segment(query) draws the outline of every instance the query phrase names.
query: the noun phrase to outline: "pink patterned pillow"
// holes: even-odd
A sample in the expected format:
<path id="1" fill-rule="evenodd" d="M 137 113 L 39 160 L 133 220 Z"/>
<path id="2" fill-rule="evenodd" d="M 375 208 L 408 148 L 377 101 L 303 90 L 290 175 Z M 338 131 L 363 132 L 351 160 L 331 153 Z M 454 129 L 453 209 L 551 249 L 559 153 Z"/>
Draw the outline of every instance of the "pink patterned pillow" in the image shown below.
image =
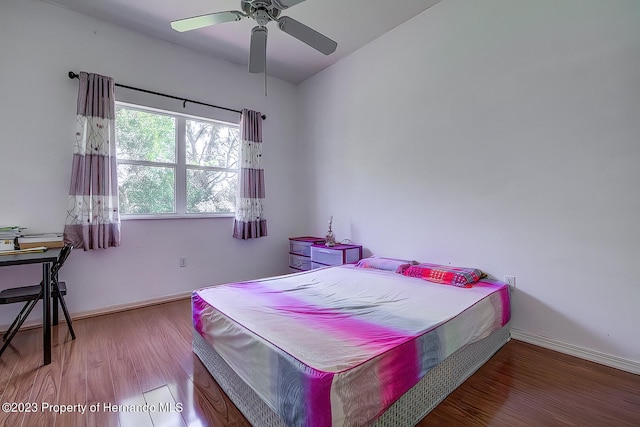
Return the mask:
<path id="1" fill-rule="evenodd" d="M 415 261 L 411 261 L 373 256 L 371 257 L 362 259 L 354 266 L 360 268 L 368 268 L 382 270 L 387 271 L 391 271 L 402 274 L 407 268 L 416 263 Z"/>
<path id="2" fill-rule="evenodd" d="M 402 275 L 419 278 L 436 283 L 448 284 L 460 287 L 470 288 L 475 283 L 480 280 L 483 274 L 481 270 L 477 269 L 456 267 L 425 263 L 411 266 L 404 271 Z"/>

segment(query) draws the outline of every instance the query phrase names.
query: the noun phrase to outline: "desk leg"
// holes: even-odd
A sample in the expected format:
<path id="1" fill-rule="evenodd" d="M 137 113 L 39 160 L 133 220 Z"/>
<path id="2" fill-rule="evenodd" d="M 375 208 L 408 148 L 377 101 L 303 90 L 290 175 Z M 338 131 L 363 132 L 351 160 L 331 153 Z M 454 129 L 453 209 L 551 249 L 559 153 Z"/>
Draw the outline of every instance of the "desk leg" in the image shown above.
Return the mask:
<path id="1" fill-rule="evenodd" d="M 44 339 L 43 343 L 44 355 L 44 365 L 47 365 L 51 363 L 51 347 L 52 343 L 51 332 L 51 323 L 50 319 L 51 309 L 51 263 L 43 263 L 43 271 L 42 277 L 44 289 L 43 300 L 43 335 Z"/>

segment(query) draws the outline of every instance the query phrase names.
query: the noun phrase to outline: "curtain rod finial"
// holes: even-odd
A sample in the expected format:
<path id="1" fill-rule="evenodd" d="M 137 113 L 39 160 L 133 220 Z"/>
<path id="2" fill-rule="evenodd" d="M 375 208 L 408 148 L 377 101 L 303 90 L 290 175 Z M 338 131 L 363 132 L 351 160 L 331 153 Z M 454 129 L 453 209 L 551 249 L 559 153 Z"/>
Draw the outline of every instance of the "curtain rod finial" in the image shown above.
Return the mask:
<path id="1" fill-rule="evenodd" d="M 70 79 L 78 78 L 80 76 L 72 71 L 70 71 L 69 70 L 68 75 Z"/>

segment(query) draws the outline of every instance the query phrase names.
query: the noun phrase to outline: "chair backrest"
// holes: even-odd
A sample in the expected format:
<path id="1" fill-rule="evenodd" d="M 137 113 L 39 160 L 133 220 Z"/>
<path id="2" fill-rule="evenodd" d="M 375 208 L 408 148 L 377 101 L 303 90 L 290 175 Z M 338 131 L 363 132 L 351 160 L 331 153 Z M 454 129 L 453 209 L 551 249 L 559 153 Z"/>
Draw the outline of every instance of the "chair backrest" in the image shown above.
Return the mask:
<path id="1" fill-rule="evenodd" d="M 68 257 L 73 248 L 73 246 L 67 243 L 62 249 L 56 261 L 53 265 L 51 269 L 51 277 L 55 280 L 57 280 L 57 275 L 59 270 L 62 266 Z"/>

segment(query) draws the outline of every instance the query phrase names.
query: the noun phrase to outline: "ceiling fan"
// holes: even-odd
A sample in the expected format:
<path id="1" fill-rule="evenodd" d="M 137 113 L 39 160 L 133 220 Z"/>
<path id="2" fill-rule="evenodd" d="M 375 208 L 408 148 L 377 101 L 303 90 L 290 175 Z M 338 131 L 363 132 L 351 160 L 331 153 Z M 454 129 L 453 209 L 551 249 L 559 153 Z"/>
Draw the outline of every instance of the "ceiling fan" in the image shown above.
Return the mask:
<path id="1" fill-rule="evenodd" d="M 266 25 L 271 21 L 277 22 L 280 29 L 326 55 L 333 53 L 337 47 L 337 43 L 329 38 L 294 19 L 286 16 L 280 16 L 280 12 L 306 0 L 241 0 L 242 11 L 227 11 L 208 14 L 172 21 L 171 26 L 175 31 L 183 32 L 232 21 L 238 21 L 244 18 L 254 19 L 258 25 L 252 29 L 249 59 L 249 73 L 264 73 L 266 68 L 266 47 L 268 31 Z"/>

